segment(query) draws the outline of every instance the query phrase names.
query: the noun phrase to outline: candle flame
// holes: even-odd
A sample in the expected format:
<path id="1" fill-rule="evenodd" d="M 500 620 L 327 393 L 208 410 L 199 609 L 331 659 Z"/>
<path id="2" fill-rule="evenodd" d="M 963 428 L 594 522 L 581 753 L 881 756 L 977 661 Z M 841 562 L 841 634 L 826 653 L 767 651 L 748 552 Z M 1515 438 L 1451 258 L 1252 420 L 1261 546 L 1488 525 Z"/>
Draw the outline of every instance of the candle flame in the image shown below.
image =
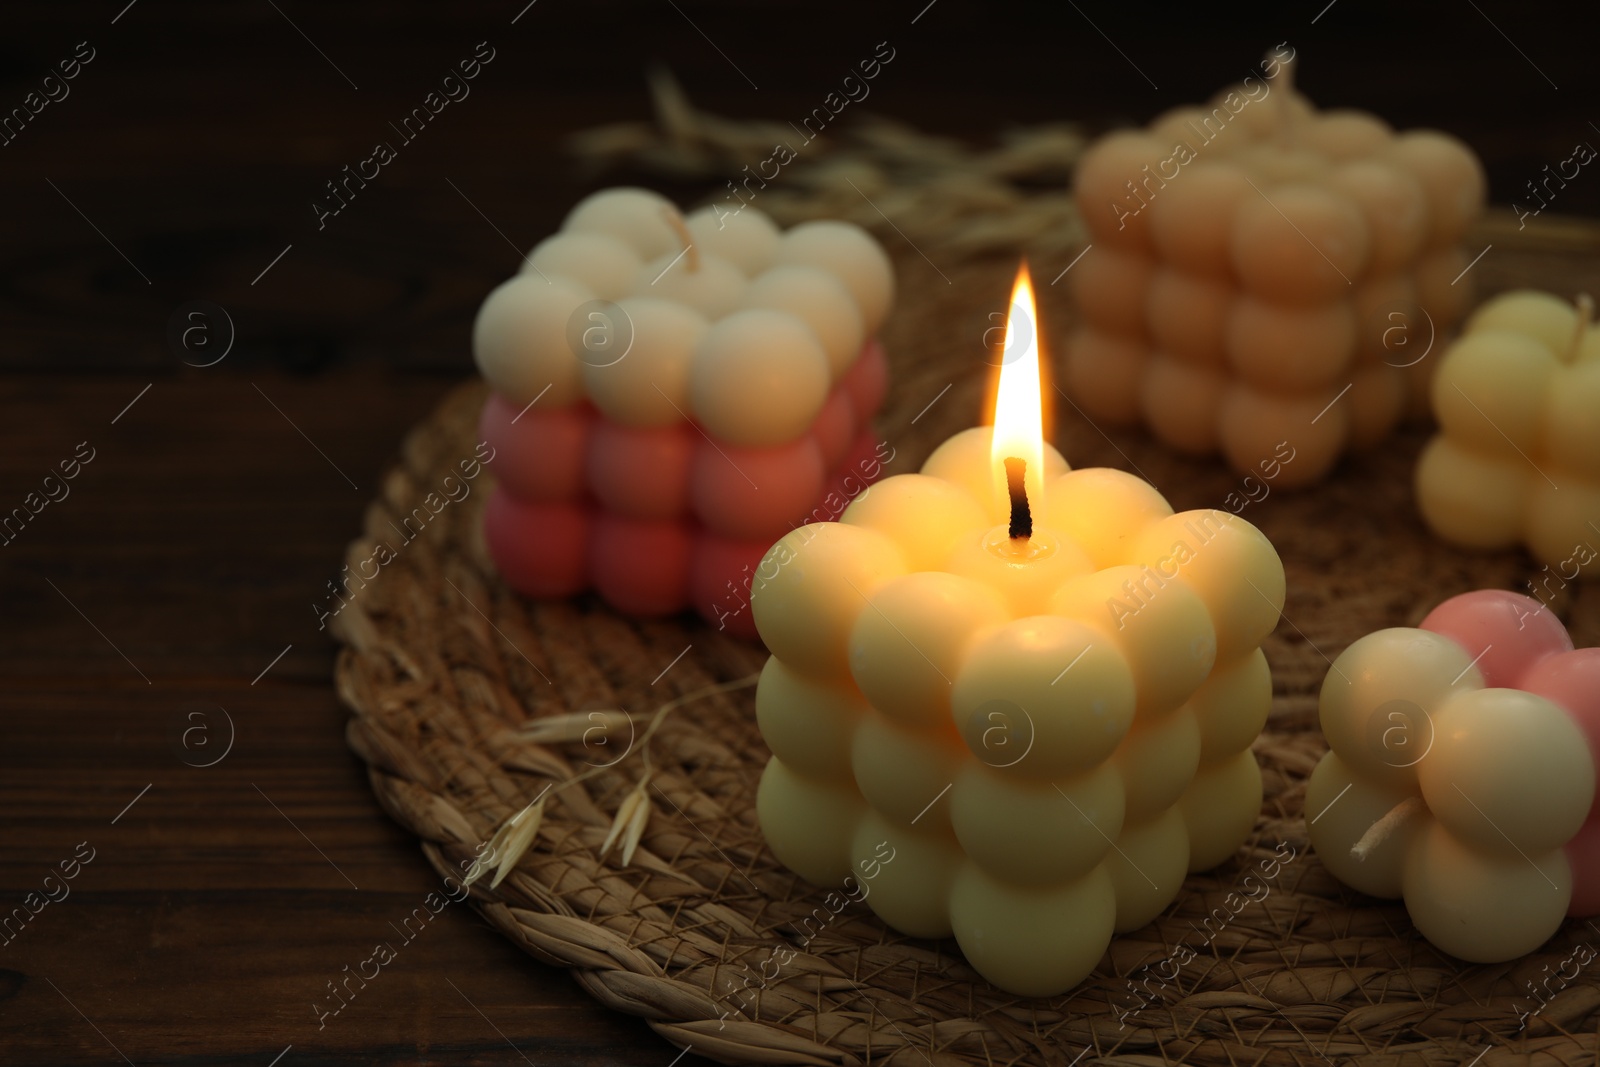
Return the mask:
<path id="1" fill-rule="evenodd" d="M 1013 456 L 1026 462 L 1025 485 L 1028 496 L 1036 508 L 1043 498 L 1043 462 L 1044 448 L 1042 380 L 1038 322 L 1034 294 L 1026 262 L 1019 267 L 1010 302 L 995 399 L 991 462 L 997 493 L 1001 500 L 1007 500 L 1004 460 Z"/>

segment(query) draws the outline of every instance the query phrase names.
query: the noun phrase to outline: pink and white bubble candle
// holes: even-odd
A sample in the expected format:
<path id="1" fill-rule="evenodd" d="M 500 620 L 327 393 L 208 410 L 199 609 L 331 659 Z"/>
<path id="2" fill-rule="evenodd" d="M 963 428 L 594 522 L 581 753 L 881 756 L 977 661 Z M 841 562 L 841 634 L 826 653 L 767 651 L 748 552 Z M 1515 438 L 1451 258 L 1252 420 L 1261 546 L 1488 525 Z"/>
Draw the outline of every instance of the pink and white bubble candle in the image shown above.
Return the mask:
<path id="1" fill-rule="evenodd" d="M 1600 753 L 1600 648 L 1576 649 L 1563 624 L 1538 601 L 1504 590 L 1482 590 L 1457 596 L 1436 607 L 1418 627 L 1386 629 L 1359 639 L 1335 660 L 1321 690 L 1320 720 L 1330 748 L 1307 783 L 1306 808 L 1311 841 L 1329 871 L 1349 886 L 1377 897 L 1402 898 L 1419 932 L 1440 949 L 1471 962 L 1501 962 L 1532 952 L 1557 931 L 1565 917 L 1600 915 L 1600 804 L 1596 797 L 1596 760 Z"/>
<path id="2" fill-rule="evenodd" d="M 475 360 L 493 389 L 481 419 L 480 436 L 497 450 L 490 467 L 498 483 L 485 508 L 484 531 L 489 552 L 508 585 L 532 597 L 565 597 L 593 588 L 617 611 L 646 618 L 693 608 L 709 621 L 742 636 L 755 636 L 747 601 L 751 575 L 770 544 L 799 523 L 836 517 L 846 501 L 881 472 L 881 456 L 869 425 L 887 390 L 887 363 L 877 335 L 892 302 L 894 283 L 889 259 L 871 235 L 850 223 L 807 222 L 784 232 L 751 206 L 734 213 L 708 208 L 683 217 L 669 201 L 643 189 L 609 189 L 579 202 L 558 232 L 535 247 L 518 276 L 495 288 L 479 310 L 473 338 Z"/>

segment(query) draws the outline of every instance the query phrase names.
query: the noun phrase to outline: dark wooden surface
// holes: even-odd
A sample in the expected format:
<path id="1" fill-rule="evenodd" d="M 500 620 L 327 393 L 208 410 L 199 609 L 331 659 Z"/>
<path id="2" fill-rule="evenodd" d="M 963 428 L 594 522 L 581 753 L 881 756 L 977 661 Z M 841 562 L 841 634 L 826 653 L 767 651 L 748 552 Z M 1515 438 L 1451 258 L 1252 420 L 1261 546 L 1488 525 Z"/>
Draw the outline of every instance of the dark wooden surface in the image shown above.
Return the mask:
<path id="1" fill-rule="evenodd" d="M 1501 203 L 1595 131 L 1586 110 L 1596 84 L 1588 46 L 1559 5 L 1336 3 L 1191 15 L 1184 25 L 1145 5 L 816 4 L 598 3 L 353 4 L 110 2 L 8 6 L 0 14 L 0 113 L 7 114 L 84 40 L 96 56 L 0 153 L 0 512 L 19 505 L 84 440 L 95 460 L 0 555 L 0 915 L 10 914 L 84 840 L 96 858 L 0 950 L 0 1063 L 391 1063 L 670 1064 L 676 1054 L 640 1023 L 600 1011 L 563 974 L 534 964 L 463 906 L 449 906 L 345 1010 L 317 1026 L 328 983 L 355 968 L 436 885 L 411 840 L 382 815 L 342 737 L 344 715 L 330 685 L 333 648 L 312 612 L 401 433 L 470 368 L 464 341 L 475 303 L 598 177 L 577 172 L 561 145 L 571 131 L 646 114 L 642 72 L 651 61 L 671 65 L 700 105 L 724 114 L 781 119 L 806 113 L 881 39 L 899 49 L 866 107 L 932 129 L 984 140 L 1016 122 L 1137 119 L 1207 94 L 1287 37 L 1306 57 L 1302 83 L 1319 103 L 1374 107 L 1401 125 L 1440 125 L 1464 135 L 1486 158 Z M 320 232 L 310 203 L 483 40 L 496 55 L 471 86 Z M 232 352 L 213 368 L 185 367 L 165 339 L 173 312 L 199 298 L 225 306 L 237 330 Z M 1551 210 L 1600 213 L 1600 174 L 1581 173 Z M 224 708 L 237 736 L 216 766 L 191 767 L 227 740 Z"/>

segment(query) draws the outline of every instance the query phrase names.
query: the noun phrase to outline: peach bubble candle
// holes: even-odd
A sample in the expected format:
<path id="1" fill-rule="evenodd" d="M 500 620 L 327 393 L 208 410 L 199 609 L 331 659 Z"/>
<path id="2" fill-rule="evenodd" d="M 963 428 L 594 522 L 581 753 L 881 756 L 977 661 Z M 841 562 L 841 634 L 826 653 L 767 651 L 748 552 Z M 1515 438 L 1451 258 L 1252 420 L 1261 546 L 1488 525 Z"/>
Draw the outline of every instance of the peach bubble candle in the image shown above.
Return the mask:
<path id="1" fill-rule="evenodd" d="M 1592 325 L 1593 301 L 1585 294 L 1574 305 L 1549 294 L 1524 290 L 1504 294 L 1484 304 L 1471 316 L 1461 337 L 1445 354 L 1433 383 L 1433 403 L 1441 431 L 1420 455 L 1415 477 L 1418 502 L 1428 525 L 1442 538 L 1471 548 L 1500 549 L 1523 543 L 1540 562 L 1559 571 L 1563 581 L 1600 574 L 1595 545 L 1600 542 L 1600 331 Z"/>
<path id="2" fill-rule="evenodd" d="M 1402 898 L 1420 934 L 1443 951 L 1472 962 L 1500 962 L 1530 953 L 1557 931 L 1564 917 L 1600 914 L 1600 812 L 1596 806 L 1596 753 L 1600 751 L 1600 648 L 1575 649 L 1566 629 L 1540 602 L 1508 591 L 1483 589 L 1441 603 L 1417 628 L 1389 628 L 1360 638 L 1335 660 L 1321 690 L 1320 717 L 1330 748 L 1310 777 L 1305 804 L 1311 841 L 1328 870 L 1349 886 L 1375 897 Z"/>
<path id="3" fill-rule="evenodd" d="M 770 655 L 757 688 L 758 723 L 773 754 L 760 783 L 757 813 L 768 843 L 781 861 L 815 885 L 835 885 L 886 842 L 896 858 L 880 870 L 866 901 L 887 924 L 914 937 L 954 937 L 971 965 L 992 983 L 1020 995 L 1053 995 L 1075 986 L 1097 965 L 1114 931 L 1137 929 L 1168 907 L 1189 871 L 1213 866 L 1233 854 L 1254 827 L 1263 792 L 1251 745 L 1267 714 L 1272 686 L 1260 643 L 1275 626 L 1284 595 L 1284 573 L 1272 545 L 1251 524 L 1222 511 L 1176 513 L 1147 482 L 1112 469 L 1072 470 L 1042 436 L 1040 364 L 1031 288 L 1024 268 L 1012 298 L 993 426 L 967 430 L 943 442 L 918 473 L 888 477 L 847 506 L 840 520 L 791 531 L 767 555 L 752 607 Z"/>
<path id="4" fill-rule="evenodd" d="M 858 489 L 880 470 L 870 426 L 887 389 L 887 363 L 876 337 L 892 302 L 894 283 L 888 256 L 867 232 L 846 222 L 809 221 L 784 232 L 753 207 L 730 213 L 707 208 L 683 218 L 670 201 L 640 188 L 597 192 L 574 207 L 558 233 L 535 246 L 519 275 L 491 292 L 478 313 L 472 340 L 476 362 L 494 390 L 481 415 L 481 436 L 497 450 L 491 469 L 499 483 L 485 506 L 484 531 L 490 554 L 508 585 L 533 597 L 560 597 L 593 587 L 615 609 L 636 616 L 666 615 L 692 606 L 711 622 L 747 637 L 755 633 L 743 595 L 752 569 L 776 538 L 816 514 L 837 484 Z"/>
<path id="5" fill-rule="evenodd" d="M 1293 438 L 1299 456 L 1280 484 L 1299 485 L 1320 481 L 1344 451 L 1378 443 L 1406 413 L 1426 415 L 1430 345 L 1459 319 L 1471 295 L 1463 237 L 1484 205 L 1486 184 L 1481 164 L 1459 140 L 1429 129 L 1398 133 L 1373 114 L 1350 110 L 1317 111 L 1289 85 L 1295 50 L 1281 44 L 1253 74 L 1203 107 L 1180 107 L 1158 117 L 1147 129 L 1112 133 L 1090 146 L 1077 170 L 1074 194 L 1092 245 L 1066 275 L 1082 317 L 1067 346 L 1065 386 L 1074 403 L 1097 422 L 1145 424 L 1162 442 L 1187 453 L 1221 453 L 1240 471 L 1252 473 L 1282 439 Z"/>

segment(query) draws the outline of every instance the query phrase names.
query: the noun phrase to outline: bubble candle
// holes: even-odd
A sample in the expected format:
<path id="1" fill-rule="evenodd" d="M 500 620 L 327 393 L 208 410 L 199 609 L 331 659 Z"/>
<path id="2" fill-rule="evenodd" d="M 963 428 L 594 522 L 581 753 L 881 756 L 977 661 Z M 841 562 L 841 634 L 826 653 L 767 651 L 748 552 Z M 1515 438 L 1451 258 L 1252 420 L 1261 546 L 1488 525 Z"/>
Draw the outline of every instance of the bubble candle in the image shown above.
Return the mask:
<path id="1" fill-rule="evenodd" d="M 485 506 L 484 531 L 490 555 L 508 584 L 531 597 L 560 597 L 593 587 L 616 609 L 638 617 L 668 614 L 692 606 L 708 620 L 745 637 L 755 633 L 743 596 L 755 564 L 778 536 L 871 481 L 881 469 L 869 424 L 887 392 L 887 363 L 876 337 L 893 301 L 893 275 L 886 254 L 866 231 L 844 222 L 806 222 L 784 233 L 753 207 L 719 216 L 710 207 L 684 217 L 662 196 L 640 189 L 610 189 L 592 195 L 573 208 L 560 232 L 535 246 L 519 275 L 491 292 L 479 311 L 472 336 L 475 359 L 494 391 L 482 411 L 481 436 L 494 447 L 497 487 Z"/>
<path id="2" fill-rule="evenodd" d="M 888 925 L 913 936 L 955 938 L 971 965 L 996 986 L 1024 995 L 1056 994 L 1080 982 L 1098 963 L 1113 932 L 1145 925 L 1173 900 L 1186 874 L 1231 857 L 1253 828 L 1262 798 L 1261 774 L 1249 746 L 1266 719 L 1272 686 L 1260 643 L 1276 624 L 1285 591 L 1282 565 L 1268 540 L 1245 520 L 1212 509 L 1175 514 L 1154 487 L 1110 468 L 1074 470 L 1042 439 L 1041 374 L 1031 287 L 1024 269 L 1013 296 L 993 424 L 947 439 L 917 473 L 886 478 L 849 505 L 840 520 L 789 533 L 768 553 L 753 604 L 760 635 L 772 652 L 758 686 L 756 714 L 772 754 L 757 796 L 760 825 L 777 858 L 815 885 L 836 885 L 885 841 L 896 857 L 874 880 L 867 902 Z"/>
<path id="3" fill-rule="evenodd" d="M 1330 748 L 1309 779 L 1305 805 L 1312 844 L 1328 870 L 1349 886 L 1377 897 L 1402 898 L 1420 934 L 1446 952 L 1472 962 L 1500 962 L 1530 953 L 1557 931 L 1564 917 L 1600 914 L 1600 810 L 1595 803 L 1596 753 L 1600 751 L 1600 648 L 1576 649 L 1564 626 L 1536 600 L 1503 590 L 1482 590 L 1455 597 L 1436 607 L 1418 627 L 1385 629 L 1359 639 L 1335 660 L 1321 690 L 1320 717 Z"/>

